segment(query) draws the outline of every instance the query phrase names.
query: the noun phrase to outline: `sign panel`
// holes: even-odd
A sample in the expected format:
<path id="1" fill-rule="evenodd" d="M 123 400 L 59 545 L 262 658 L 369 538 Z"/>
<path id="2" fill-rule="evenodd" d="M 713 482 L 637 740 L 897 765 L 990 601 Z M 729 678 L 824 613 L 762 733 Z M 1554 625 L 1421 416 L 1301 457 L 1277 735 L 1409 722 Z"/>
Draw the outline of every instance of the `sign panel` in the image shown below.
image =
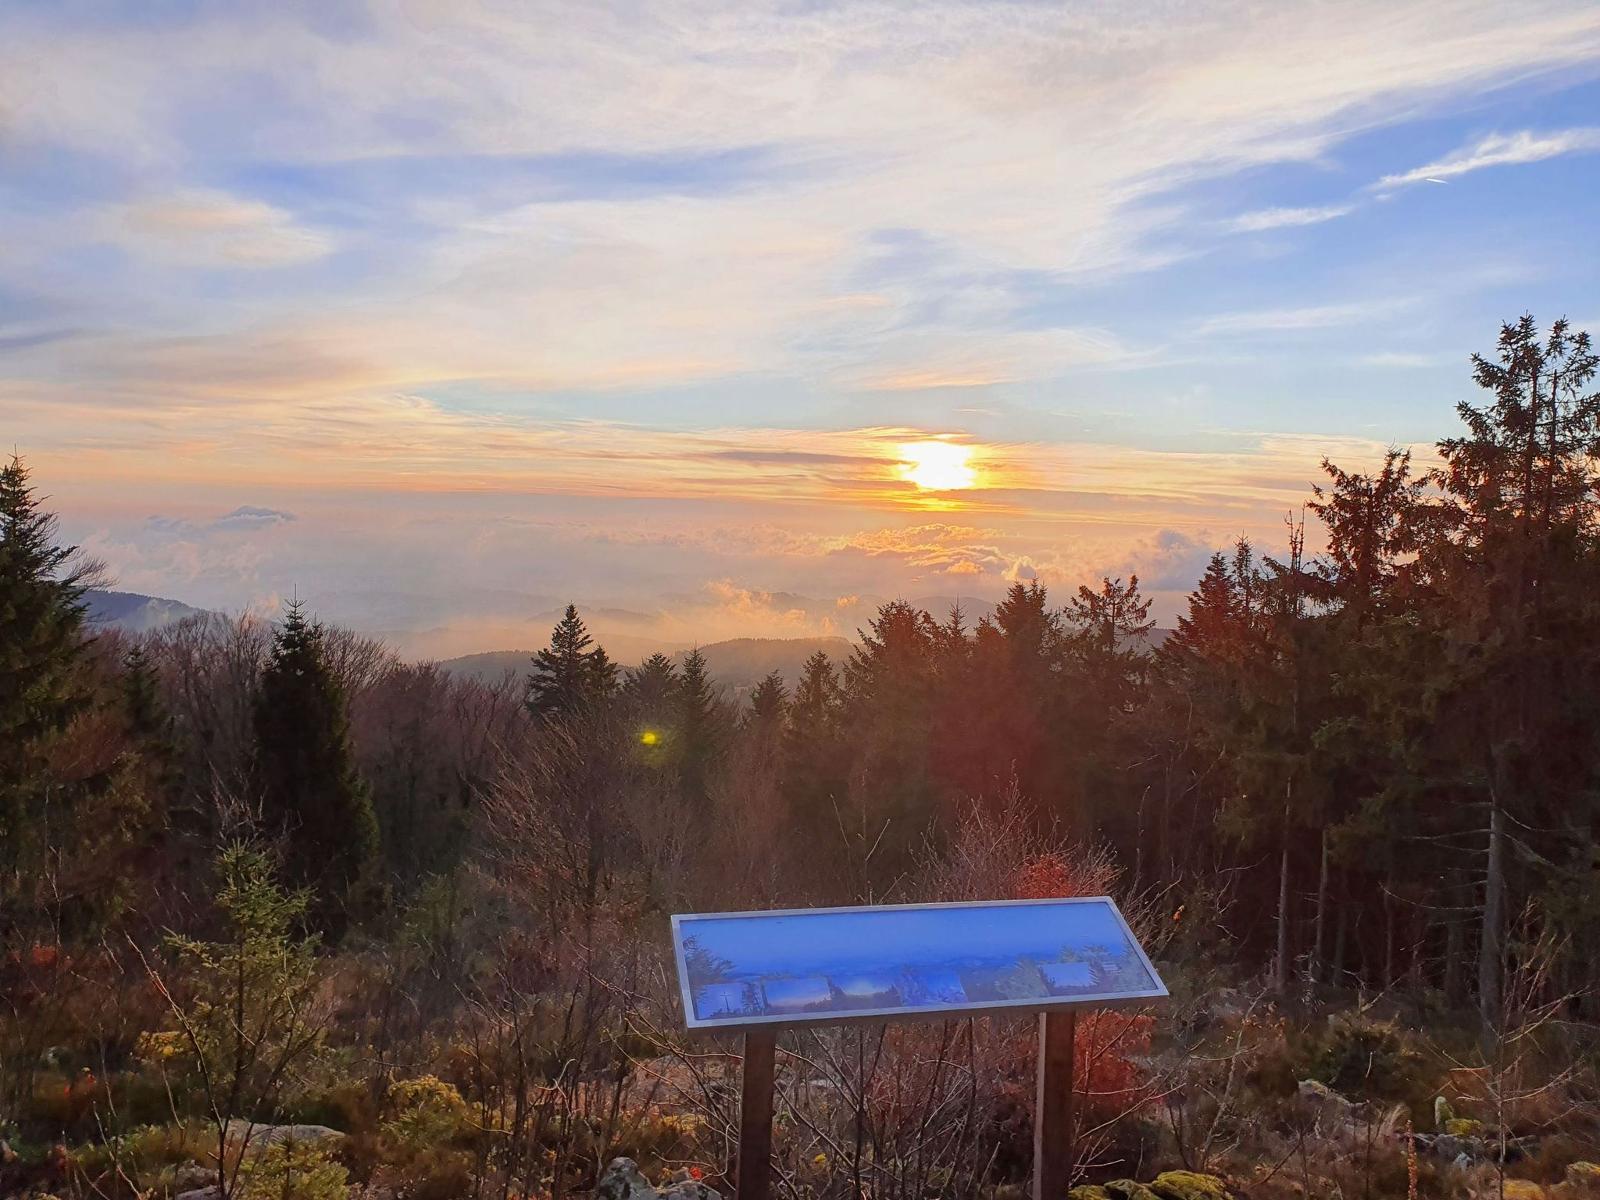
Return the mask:
<path id="1" fill-rule="evenodd" d="M 1000 1009 L 1031 1011 L 1078 1005 L 1103 1005 L 1165 997 L 1167 990 L 1114 903 L 1106 897 L 675 915 L 671 920 L 686 1022 L 691 1029 L 882 1018 L 920 1019 Z"/>

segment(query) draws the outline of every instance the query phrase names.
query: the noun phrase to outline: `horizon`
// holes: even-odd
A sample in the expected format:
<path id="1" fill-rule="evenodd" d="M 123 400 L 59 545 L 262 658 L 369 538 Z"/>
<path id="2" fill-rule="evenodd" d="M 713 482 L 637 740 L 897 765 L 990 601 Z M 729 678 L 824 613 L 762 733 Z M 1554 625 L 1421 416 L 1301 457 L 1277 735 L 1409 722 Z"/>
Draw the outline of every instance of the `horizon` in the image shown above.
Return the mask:
<path id="1" fill-rule="evenodd" d="M 1272 553 L 1324 457 L 1370 471 L 1389 445 L 1425 447 L 1458 428 L 1453 405 L 1474 395 L 1468 360 L 1521 312 L 1600 329 L 1592 195 L 1600 172 L 1600 13 L 1586 6 L 1449 3 L 1262 11 L 1226 3 L 1135 17 L 1103 10 L 950 3 L 916 8 L 587 8 L 564 17 L 472 7 L 409 15 L 383 6 L 9 8 L 0 25 L 0 396 L 13 440 L 72 541 L 108 565 L 116 588 L 224 611 L 272 611 L 292 593 L 319 615 L 428 658 L 544 644 L 536 616 L 566 604 L 636 612 L 611 633 L 690 645 L 739 637 L 854 637 L 876 599 L 959 596 L 993 602 L 1012 581 L 1041 581 L 1059 605 L 1081 584 L 1138 574 L 1158 624 L 1170 626 L 1212 552 L 1242 535 Z"/>

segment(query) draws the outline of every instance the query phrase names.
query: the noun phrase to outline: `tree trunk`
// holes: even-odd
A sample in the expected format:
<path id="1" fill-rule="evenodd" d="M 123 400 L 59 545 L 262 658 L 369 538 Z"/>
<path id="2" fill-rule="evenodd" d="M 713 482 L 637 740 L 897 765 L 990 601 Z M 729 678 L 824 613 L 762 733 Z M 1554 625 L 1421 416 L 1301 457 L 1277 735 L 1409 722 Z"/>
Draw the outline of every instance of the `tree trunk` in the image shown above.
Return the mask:
<path id="1" fill-rule="evenodd" d="M 1325 943 L 1326 913 L 1329 889 L 1329 842 L 1327 830 L 1324 826 L 1320 837 L 1321 847 L 1319 877 L 1315 917 L 1314 950 L 1311 962 L 1311 978 L 1313 982 L 1323 982 L 1326 976 L 1325 965 Z"/>
<path id="2" fill-rule="evenodd" d="M 1444 991 L 1447 1005 L 1454 1010 L 1463 1007 L 1465 1000 L 1465 975 L 1462 969 L 1462 962 L 1465 951 L 1465 929 L 1461 913 L 1452 912 L 1448 918 L 1446 936 L 1446 958 L 1444 970 Z"/>
<path id="3" fill-rule="evenodd" d="M 1502 1019 L 1502 964 L 1505 914 L 1504 842 L 1505 838 L 1504 817 L 1498 794 L 1491 789 L 1491 803 L 1487 870 L 1478 968 L 1479 1006 L 1485 1046 L 1490 1046 L 1498 1036 Z"/>
<path id="4" fill-rule="evenodd" d="M 1286 783 L 1285 794 L 1284 823 L 1281 852 L 1277 923 L 1277 939 L 1274 981 L 1274 990 L 1280 998 L 1286 997 L 1288 990 L 1289 966 L 1289 924 L 1290 868 L 1289 805 L 1291 784 Z"/>

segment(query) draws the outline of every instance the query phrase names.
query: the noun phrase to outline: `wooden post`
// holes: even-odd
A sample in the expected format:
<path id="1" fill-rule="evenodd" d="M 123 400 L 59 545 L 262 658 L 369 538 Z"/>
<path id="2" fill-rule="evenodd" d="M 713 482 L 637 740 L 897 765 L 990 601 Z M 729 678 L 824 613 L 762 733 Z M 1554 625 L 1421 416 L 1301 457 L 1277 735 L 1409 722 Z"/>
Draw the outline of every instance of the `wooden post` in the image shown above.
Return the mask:
<path id="1" fill-rule="evenodd" d="M 772 1028 L 754 1027 L 744 1035 L 740 1128 L 736 1162 L 735 1193 L 737 1200 L 768 1200 L 770 1189 L 770 1163 L 772 1135 L 776 1033 Z"/>
<path id="2" fill-rule="evenodd" d="M 1075 1156 L 1073 1098 L 1074 1087 L 1076 1011 L 1068 1009 L 1041 1013 L 1039 1019 L 1039 1040 L 1034 1141 L 1033 1200 L 1063 1200 L 1070 1182 Z"/>

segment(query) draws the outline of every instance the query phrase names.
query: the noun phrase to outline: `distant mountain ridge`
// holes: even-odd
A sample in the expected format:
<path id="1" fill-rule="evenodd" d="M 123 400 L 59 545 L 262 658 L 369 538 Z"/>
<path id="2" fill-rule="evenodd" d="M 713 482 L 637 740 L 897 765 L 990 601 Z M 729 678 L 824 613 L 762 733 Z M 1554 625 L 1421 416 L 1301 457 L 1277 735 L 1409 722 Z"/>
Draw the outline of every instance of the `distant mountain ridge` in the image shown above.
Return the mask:
<path id="1" fill-rule="evenodd" d="M 130 634 L 140 634 L 163 628 L 190 617 L 202 615 L 207 611 L 174 600 L 134 593 L 96 589 L 91 589 L 84 594 L 89 624 L 117 629 Z"/>
<path id="2" fill-rule="evenodd" d="M 841 637 L 809 637 L 805 638 L 741 638 L 712 643 L 699 647 L 712 678 L 738 696 L 772 671 L 778 672 L 791 687 L 798 680 L 803 662 L 820 649 L 838 664 L 852 651 L 852 643 Z M 508 673 L 520 675 L 529 672 L 534 649 L 484 652 L 440 661 L 440 666 L 454 674 L 491 683 L 499 682 Z M 678 650 L 672 656 L 679 665 L 690 651 Z M 624 661 L 623 667 L 638 665 Z"/>

